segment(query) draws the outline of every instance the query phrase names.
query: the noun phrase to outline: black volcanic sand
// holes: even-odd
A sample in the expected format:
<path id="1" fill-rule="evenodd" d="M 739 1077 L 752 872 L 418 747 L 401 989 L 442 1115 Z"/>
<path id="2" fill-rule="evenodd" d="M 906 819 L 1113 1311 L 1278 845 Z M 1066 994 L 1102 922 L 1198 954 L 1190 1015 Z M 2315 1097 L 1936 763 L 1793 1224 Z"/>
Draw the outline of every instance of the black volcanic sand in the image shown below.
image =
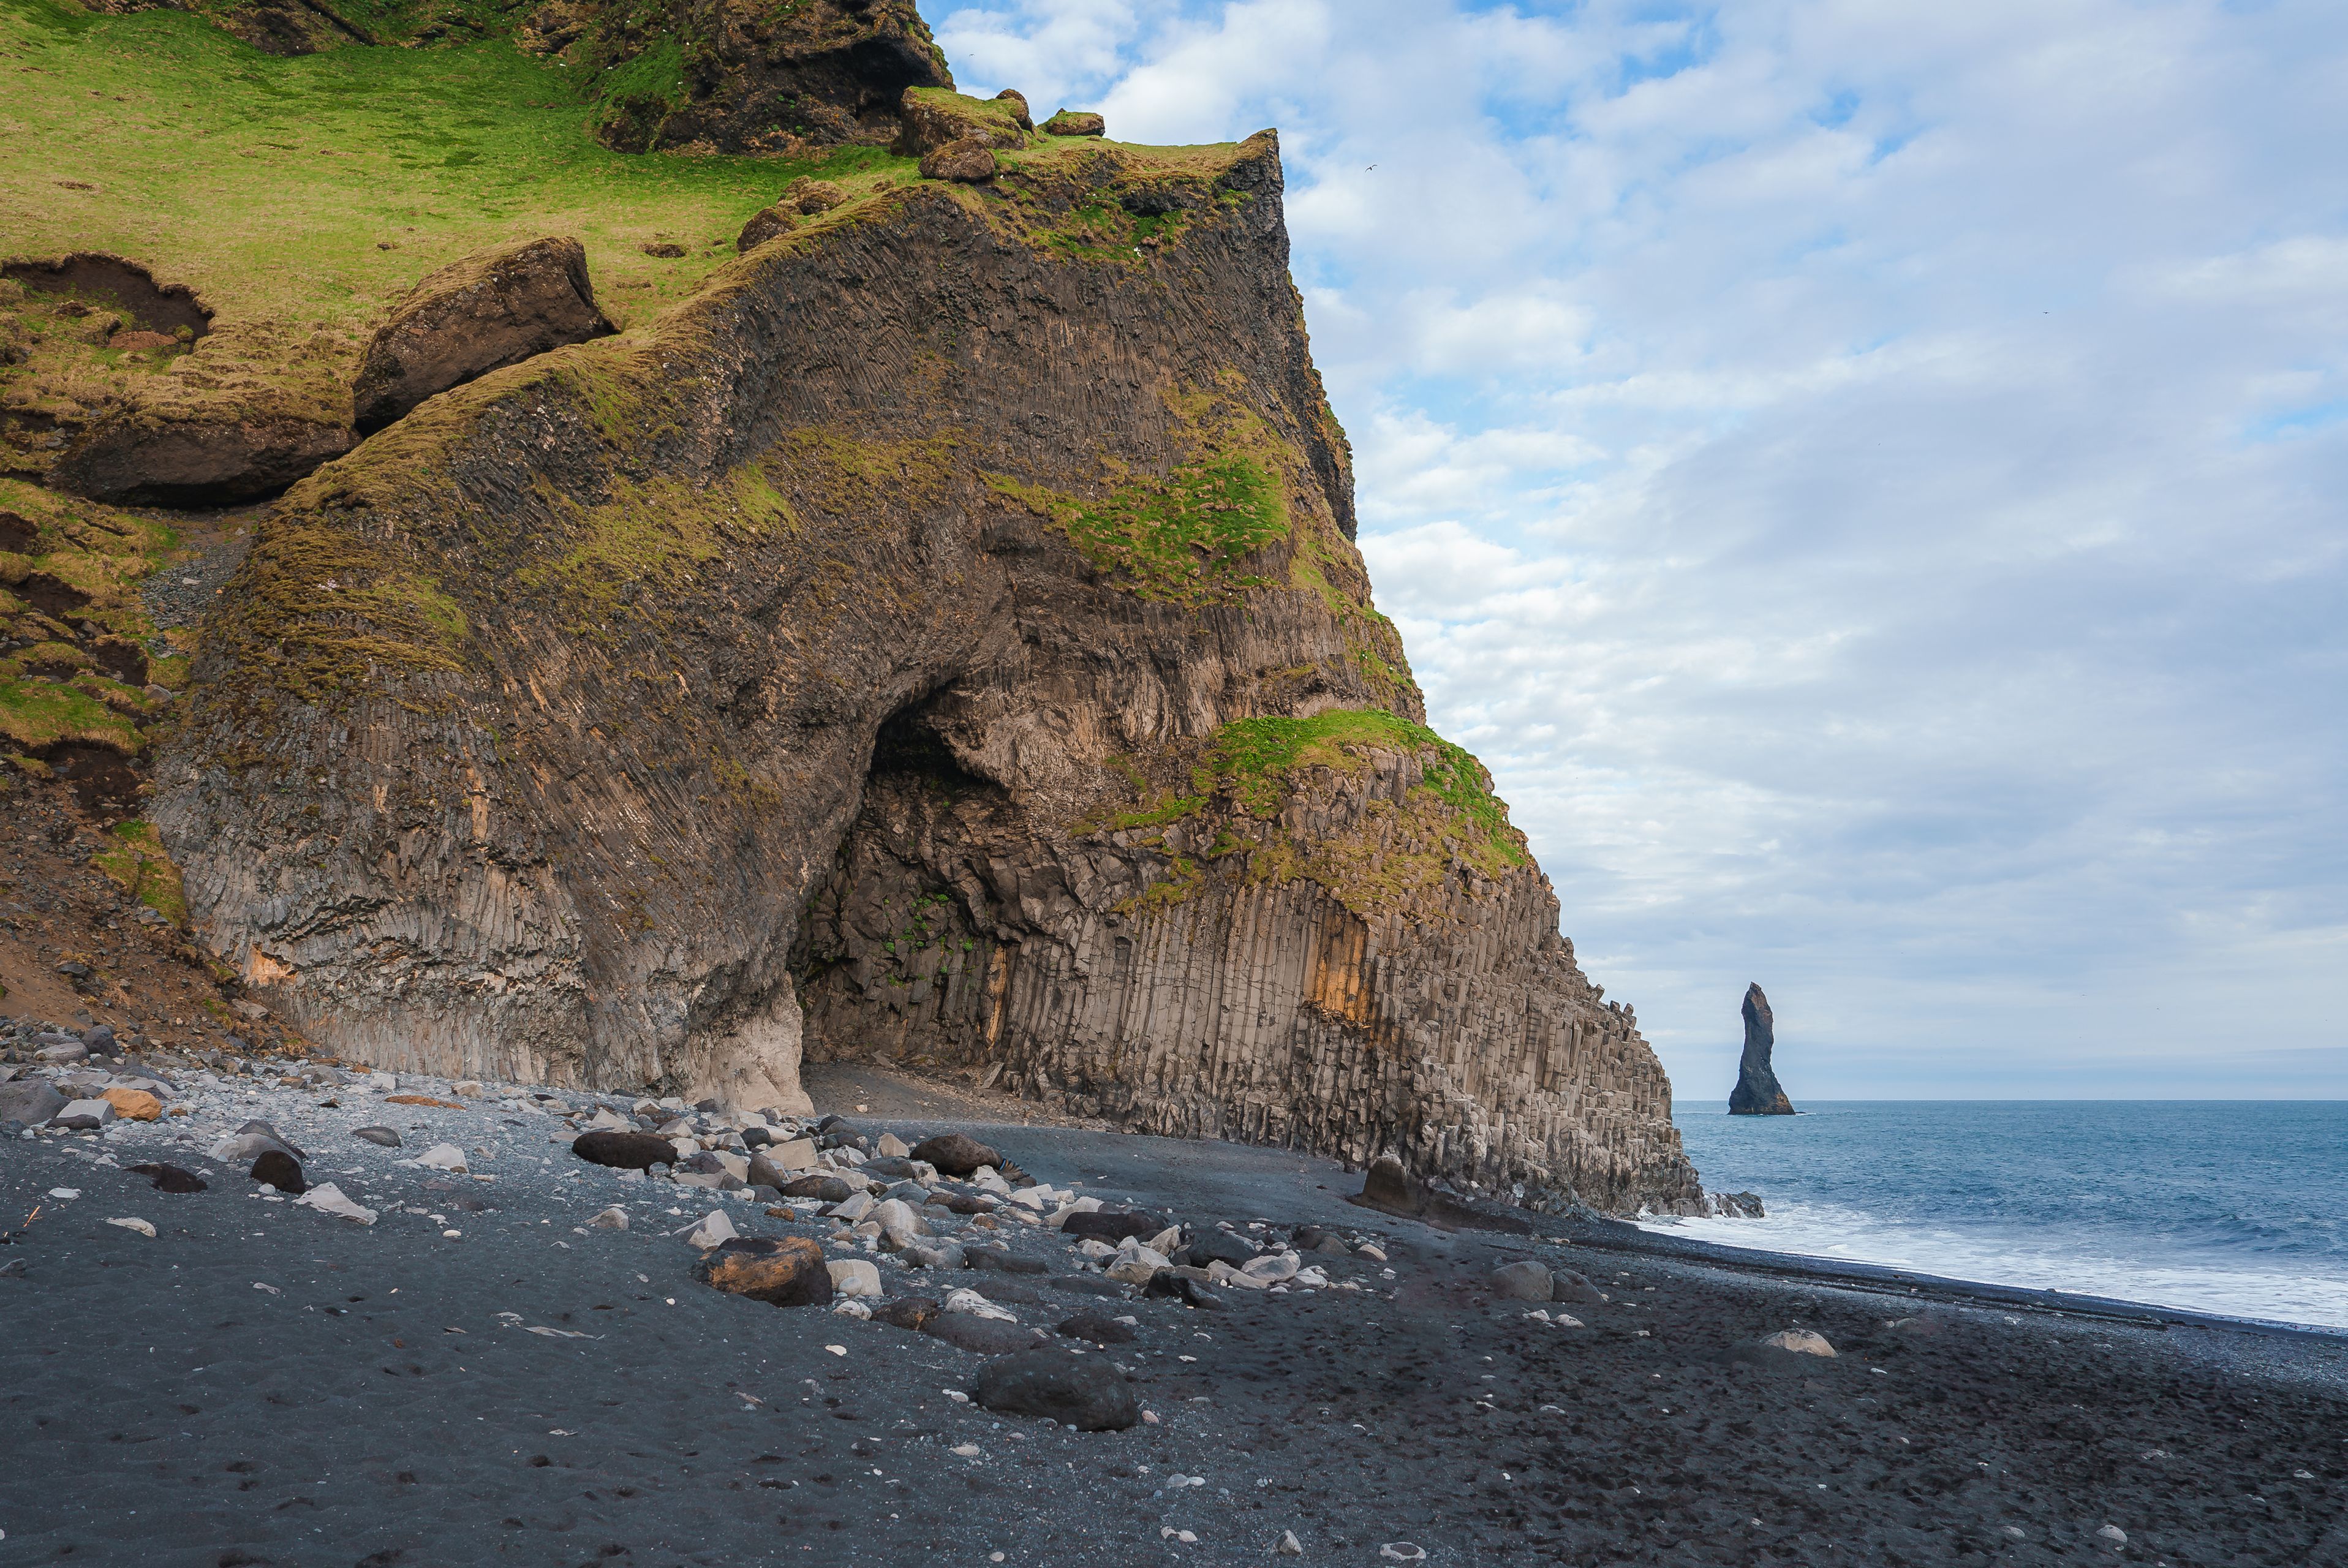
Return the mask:
<path id="1" fill-rule="evenodd" d="M 1393 1294 L 1222 1292 L 1222 1313 L 1143 1300 L 1104 1305 L 1031 1279 L 1021 1319 L 1047 1326 L 1087 1305 L 1140 1319 L 1139 1341 L 1115 1349 L 1161 1425 L 1086 1435 L 955 1404 L 983 1362 L 932 1338 L 812 1309 L 777 1309 L 696 1286 L 679 1227 L 714 1205 L 705 1196 L 590 1171 L 510 1119 L 498 1134 L 530 1149 L 485 1183 L 391 1164 L 401 1151 L 314 1148 L 310 1177 L 431 1211 L 361 1226 L 252 1195 L 251 1182 L 180 1149 L 212 1189 L 178 1197 L 39 1140 L 0 1143 L 0 1225 L 46 1204 L 28 1233 L 0 1253 L 0 1562 L 224 1566 L 544 1563 L 1258 1563 L 1292 1529 L 1309 1563 L 1378 1564 L 1383 1542 L 1415 1542 L 1440 1563 L 2348 1563 L 2348 1357 L 2337 1340 L 2196 1328 L 2159 1331 L 1752 1278 L 1675 1262 L 1432 1231 L 1343 1203 L 1359 1179 L 1293 1153 L 1040 1127 L 973 1128 L 1041 1179 L 1200 1220 L 1316 1222 L 1390 1237 L 1394 1280 L 1362 1260 L 1330 1267 Z M 1529 1254 L 1593 1275 L 1613 1300 L 1570 1309 L 1588 1328 L 1546 1327 L 1482 1288 L 1494 1263 Z M 443 1134 L 470 1148 L 498 1113 L 401 1108 L 411 1154 Z M 1748 1348 L 1761 1335 L 1797 1325 L 1822 1332 L 1844 1353 L 1832 1362 Z M 611 1201 L 630 1202 L 636 1229 L 574 1230 Z M 746 1232 L 815 1233 L 726 1203 Z M 1018 1244 L 1069 1272 L 1063 1243 L 1030 1232 Z M 131 1214 L 156 1224 L 155 1240 L 104 1222 Z M 1003 1275 L 960 1273 L 949 1284 L 998 1288 Z M 884 1264 L 892 1293 L 928 1283 Z"/>

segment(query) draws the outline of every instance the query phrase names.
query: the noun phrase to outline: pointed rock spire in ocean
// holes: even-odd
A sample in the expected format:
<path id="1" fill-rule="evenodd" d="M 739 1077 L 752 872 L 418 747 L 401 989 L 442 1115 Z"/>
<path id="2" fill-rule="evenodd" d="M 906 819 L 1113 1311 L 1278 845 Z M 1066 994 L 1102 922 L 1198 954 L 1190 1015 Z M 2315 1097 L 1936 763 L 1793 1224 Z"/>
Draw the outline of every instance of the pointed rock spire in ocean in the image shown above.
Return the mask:
<path id="1" fill-rule="evenodd" d="M 1742 1006 L 1745 1037 L 1738 1080 L 1728 1100 L 1731 1115 L 1794 1115 L 1796 1110 L 1776 1078 L 1770 1061 L 1774 1044 L 1774 1021 L 1767 999 L 1757 983 L 1750 984 Z"/>

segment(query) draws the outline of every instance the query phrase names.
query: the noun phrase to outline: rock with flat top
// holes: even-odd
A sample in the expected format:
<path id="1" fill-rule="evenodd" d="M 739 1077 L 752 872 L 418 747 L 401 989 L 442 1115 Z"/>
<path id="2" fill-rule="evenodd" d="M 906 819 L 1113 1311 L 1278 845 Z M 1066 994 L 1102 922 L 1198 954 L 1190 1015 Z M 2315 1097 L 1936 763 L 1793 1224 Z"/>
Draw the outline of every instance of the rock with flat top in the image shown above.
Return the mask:
<path id="1" fill-rule="evenodd" d="M 1062 108 L 1041 127 L 1045 134 L 1062 137 L 1105 137 L 1106 126 L 1105 118 L 1097 113 Z"/>
<path id="2" fill-rule="evenodd" d="M 306 1191 L 307 1185 L 301 1165 L 281 1148 L 263 1150 L 253 1161 L 249 1171 L 250 1180 L 268 1185 L 283 1193 L 298 1196 Z"/>
<path id="3" fill-rule="evenodd" d="M 923 179 L 964 183 L 980 183 L 993 179 L 998 170 L 994 150 L 985 142 L 973 138 L 949 142 L 922 156 L 918 170 Z"/>
<path id="4" fill-rule="evenodd" d="M 650 1133 L 600 1130 L 585 1132 L 572 1142 L 572 1152 L 584 1161 L 609 1168 L 644 1171 L 654 1164 L 672 1164 L 679 1158 L 671 1141 Z"/>
<path id="5" fill-rule="evenodd" d="M 103 1098 L 76 1099 L 68 1102 L 50 1119 L 50 1125 L 72 1130 L 92 1130 L 104 1127 L 116 1119 L 116 1111 L 113 1106 Z"/>
<path id="6" fill-rule="evenodd" d="M 38 1126 L 48 1122 L 66 1109 L 70 1101 L 46 1078 L 35 1078 L 0 1085 L 0 1122 L 15 1121 L 26 1126 Z"/>

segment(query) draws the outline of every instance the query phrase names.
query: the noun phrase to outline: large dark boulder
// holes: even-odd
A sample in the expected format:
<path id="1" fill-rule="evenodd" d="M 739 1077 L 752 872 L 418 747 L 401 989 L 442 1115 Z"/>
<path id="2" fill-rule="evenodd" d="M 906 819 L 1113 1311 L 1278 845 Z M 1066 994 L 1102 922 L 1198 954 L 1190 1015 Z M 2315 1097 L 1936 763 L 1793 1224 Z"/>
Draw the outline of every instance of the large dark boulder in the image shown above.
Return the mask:
<path id="1" fill-rule="evenodd" d="M 608 335 L 616 330 L 594 304 L 583 247 L 574 239 L 558 236 L 476 252 L 424 277 L 399 304 L 369 344 L 354 385 L 354 422 L 361 433 L 371 433 L 404 417 L 428 397 L 562 346 Z"/>
<path id="2" fill-rule="evenodd" d="M 645 1170 L 655 1164 L 674 1164 L 679 1157 L 672 1141 L 653 1134 L 600 1130 L 582 1134 L 572 1143 L 572 1151 L 580 1158 L 592 1163 L 617 1169 Z"/>
<path id="3" fill-rule="evenodd" d="M 299 1162 L 283 1150 L 272 1149 L 263 1151 L 253 1161 L 249 1175 L 253 1181 L 270 1185 L 280 1192 L 299 1195 L 306 1191 L 308 1185 Z"/>
<path id="4" fill-rule="evenodd" d="M 1062 1223 L 1063 1233 L 1076 1239 L 1092 1238 L 1114 1244 L 1128 1236 L 1148 1240 L 1168 1228 L 1168 1222 L 1161 1218 L 1139 1212 L 1101 1210 L 1068 1214 Z"/>
<path id="5" fill-rule="evenodd" d="M 919 1323 L 919 1331 L 962 1349 L 981 1355 L 1000 1356 L 1028 1350 L 1038 1343 L 1035 1332 L 1016 1323 L 964 1313 L 941 1313 Z"/>
<path id="6" fill-rule="evenodd" d="M 1007 1357 L 983 1368 L 971 1394 L 975 1403 L 999 1413 L 1051 1418 L 1080 1430 L 1123 1430 L 1140 1420 L 1138 1402 L 1123 1374 L 1103 1358 L 1075 1357 L 1057 1350 L 1039 1349 Z"/>
<path id="7" fill-rule="evenodd" d="M 1734 1115 L 1792 1115 L 1797 1112 L 1775 1075 L 1771 1060 L 1774 1045 L 1774 1019 L 1767 999 L 1756 982 L 1749 985 L 1742 1006 L 1745 1037 L 1738 1079 L 1729 1098 L 1729 1112 Z"/>
<path id="8" fill-rule="evenodd" d="M 968 1177 L 982 1167 L 998 1167 L 1002 1158 L 996 1150 L 960 1132 L 948 1132 L 928 1138 L 911 1149 L 910 1158 L 931 1165 L 941 1173 L 959 1178 Z"/>
<path id="9" fill-rule="evenodd" d="M 45 1124 L 65 1109 L 69 1100 L 47 1078 L 35 1078 L 0 1085 L 0 1122 L 13 1121 L 30 1126 Z"/>

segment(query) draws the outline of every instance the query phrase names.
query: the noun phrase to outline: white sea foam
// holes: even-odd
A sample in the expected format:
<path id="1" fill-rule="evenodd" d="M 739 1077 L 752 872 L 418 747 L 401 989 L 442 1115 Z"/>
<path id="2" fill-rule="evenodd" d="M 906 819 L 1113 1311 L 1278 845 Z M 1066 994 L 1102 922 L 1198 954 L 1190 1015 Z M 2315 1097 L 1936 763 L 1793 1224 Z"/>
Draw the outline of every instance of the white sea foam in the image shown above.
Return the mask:
<path id="1" fill-rule="evenodd" d="M 2263 1268 L 2227 1260 L 2197 1261 L 2188 1254 L 2157 1259 L 2116 1255 L 2093 1227 L 2034 1227 L 2027 1231 L 1958 1224 L 1893 1223 L 1838 1204 L 1768 1201 L 1768 1217 L 1761 1220 L 1658 1218 L 1641 1221 L 1642 1228 L 1706 1242 L 1840 1262 L 1873 1264 L 1974 1282 L 2056 1290 L 2264 1320 L 2348 1328 L 2348 1278 L 2329 1269 Z"/>

